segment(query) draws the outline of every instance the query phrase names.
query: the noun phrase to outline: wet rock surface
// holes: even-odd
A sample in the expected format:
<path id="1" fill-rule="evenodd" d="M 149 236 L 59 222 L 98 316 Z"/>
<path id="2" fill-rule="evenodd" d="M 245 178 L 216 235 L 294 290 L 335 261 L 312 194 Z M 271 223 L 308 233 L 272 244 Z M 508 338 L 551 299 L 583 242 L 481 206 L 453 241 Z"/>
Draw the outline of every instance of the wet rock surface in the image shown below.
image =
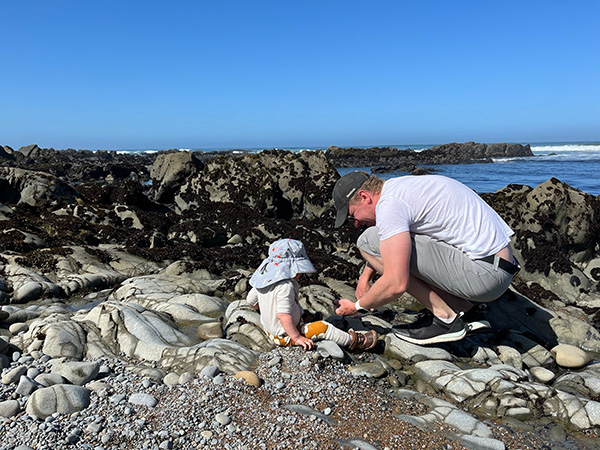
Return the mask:
<path id="1" fill-rule="evenodd" d="M 503 296 L 485 306 L 492 329 L 455 343 L 420 348 L 395 337 L 393 327 L 416 319 L 418 306 L 408 295 L 370 314 L 351 319 L 333 316 L 335 298 L 351 297 L 362 265 L 354 246 L 359 230 L 333 228 L 331 191 L 338 176 L 331 159 L 320 151 L 294 153 L 272 150 L 256 154 L 192 155 L 182 152 L 163 152 L 157 156 L 48 150 L 31 146 L 17 150 L 0 148 L 0 402 L 0 449 L 30 448 L 282 448 L 294 442 L 293 448 L 421 448 L 424 441 L 436 448 L 593 448 L 600 424 L 598 355 L 600 351 L 600 256 L 600 200 L 553 179 L 536 187 L 512 186 L 482 197 L 515 229 L 514 252 L 523 269 Z M 261 329 L 258 313 L 244 303 L 251 274 L 265 256 L 268 243 L 283 236 L 302 240 L 319 274 L 301 279 L 300 302 L 304 308 L 321 313 L 339 328 L 376 329 L 382 336 L 372 353 L 352 355 L 332 343 L 321 343 L 314 352 L 273 348 Z M 509 146 L 485 147 L 475 143 L 455 152 L 470 154 L 527 151 Z M 54 167 L 62 157 L 70 161 L 67 169 Z"/>

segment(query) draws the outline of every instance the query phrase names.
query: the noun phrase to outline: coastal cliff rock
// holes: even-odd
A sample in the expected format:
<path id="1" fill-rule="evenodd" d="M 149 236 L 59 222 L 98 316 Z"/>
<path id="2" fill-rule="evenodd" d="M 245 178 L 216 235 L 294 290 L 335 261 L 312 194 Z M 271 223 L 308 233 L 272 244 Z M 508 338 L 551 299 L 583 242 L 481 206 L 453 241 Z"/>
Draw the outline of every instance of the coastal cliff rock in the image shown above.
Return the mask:
<path id="1" fill-rule="evenodd" d="M 0 387 L 0 409 L 17 421 L 27 396 L 30 400 L 26 410 L 42 416 L 62 412 L 71 395 L 68 380 L 54 376 L 57 388 L 47 391 L 34 370 L 48 371 L 50 362 L 100 359 L 145 379 L 149 391 L 155 383 L 211 372 L 229 374 L 252 370 L 263 355 L 275 350 L 262 331 L 258 313 L 245 305 L 249 278 L 267 252 L 267 244 L 283 236 L 302 240 L 319 274 L 301 280 L 300 301 L 304 308 L 324 313 L 336 327 L 359 330 L 376 329 L 382 336 L 374 352 L 358 356 L 333 345 L 323 345 L 307 357 L 301 373 L 325 372 L 326 360 L 342 364 L 340 375 L 353 380 L 365 377 L 401 398 L 419 402 L 419 411 L 401 418 L 425 430 L 429 423 L 461 431 L 457 442 L 498 437 L 490 431 L 491 422 L 554 424 L 566 433 L 593 432 L 600 426 L 596 361 L 600 348 L 600 264 L 599 199 L 552 179 L 534 188 L 511 185 L 496 193 L 482 196 L 515 229 L 514 252 L 523 269 L 508 292 L 487 306 L 487 316 L 493 327 L 489 332 L 471 335 L 459 342 L 421 348 L 396 339 L 393 327 L 416 319 L 416 303 L 407 296 L 372 313 L 355 318 L 332 317 L 334 299 L 352 296 L 363 263 L 354 246 L 358 231 L 350 228 L 334 229 L 331 190 L 339 176 L 330 159 L 321 151 L 295 153 L 273 150 L 252 154 L 230 154 L 198 160 L 183 152 L 163 153 L 149 163 L 143 158 L 123 172 L 107 170 L 119 157 L 111 154 L 80 156 L 86 172 L 100 174 L 90 182 L 79 178 L 85 171 L 66 176 L 16 166 L 54 160 L 56 153 L 31 146 L 16 152 L 4 151 L 0 171 L 0 367 L 5 369 Z M 460 155 L 512 156 L 522 150 L 513 146 L 474 144 L 455 151 Z M 73 409 L 81 414 L 105 400 L 88 386 L 110 376 L 103 370 L 80 393 L 92 398 Z M 251 395 L 261 396 L 268 389 L 284 389 L 287 379 L 255 388 Z M 264 373 L 283 373 L 275 356 Z M 215 338 L 198 333 L 198 327 L 209 324 Z M 47 410 L 39 406 L 47 394 L 54 406 Z M 144 184 L 141 174 L 152 175 L 152 185 Z M 19 399 L 17 403 L 1 404 L 8 397 Z M 122 172 L 109 183 L 105 177 Z M 577 354 L 580 362 L 565 362 Z M 298 396 L 298 408 L 307 407 Z"/>

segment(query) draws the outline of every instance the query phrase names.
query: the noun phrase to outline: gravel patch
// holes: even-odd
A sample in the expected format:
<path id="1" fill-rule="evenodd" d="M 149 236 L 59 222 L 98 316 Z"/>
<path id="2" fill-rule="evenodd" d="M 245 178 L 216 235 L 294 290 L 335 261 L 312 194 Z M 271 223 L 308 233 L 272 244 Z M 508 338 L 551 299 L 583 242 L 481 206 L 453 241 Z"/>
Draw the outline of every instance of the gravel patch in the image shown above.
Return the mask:
<path id="1" fill-rule="evenodd" d="M 457 439 L 455 430 L 443 423 L 425 431 L 397 417 L 402 415 L 418 416 L 427 413 L 427 407 L 418 401 L 396 396 L 387 380 L 353 375 L 349 370 L 349 364 L 322 357 L 316 352 L 306 352 L 299 348 L 274 349 L 260 356 L 255 371 L 263 383 L 260 387 L 251 386 L 242 379 L 209 370 L 184 384 L 170 385 L 161 384 L 133 373 L 131 367 L 141 362 L 101 359 L 106 375 L 93 385 L 101 389 L 91 391 L 90 407 L 71 415 L 55 414 L 42 421 L 29 417 L 23 412 L 9 419 L 0 419 L 0 450 L 14 450 L 24 445 L 35 450 L 76 449 L 103 450 L 112 449 L 227 449 L 380 449 L 464 449 Z M 566 440 L 560 444 L 548 445 L 552 427 L 548 423 L 548 434 L 544 435 L 539 429 L 495 424 L 485 421 L 494 433 L 494 438 L 503 442 L 507 449 L 586 449 L 585 441 Z M 10 399 L 17 386 L 1 385 L 0 402 Z M 373 361 L 373 354 L 352 355 L 354 365 Z M 36 368 L 42 372 L 49 370 L 49 364 L 35 361 Z"/>

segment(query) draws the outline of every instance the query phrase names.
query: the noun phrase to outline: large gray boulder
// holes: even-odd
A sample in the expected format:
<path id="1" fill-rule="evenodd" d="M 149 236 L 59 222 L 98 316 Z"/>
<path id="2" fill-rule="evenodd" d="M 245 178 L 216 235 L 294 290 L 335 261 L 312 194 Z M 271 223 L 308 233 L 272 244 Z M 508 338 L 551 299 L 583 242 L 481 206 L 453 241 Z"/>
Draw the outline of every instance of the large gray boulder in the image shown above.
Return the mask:
<path id="1" fill-rule="evenodd" d="M 98 362 L 76 361 L 68 361 L 66 362 L 59 362 L 53 365 L 52 372 L 66 378 L 71 383 L 77 385 L 82 386 L 96 378 L 100 369 L 100 365 Z"/>
<path id="2" fill-rule="evenodd" d="M 75 189 L 65 183 L 55 176 L 45 173 L 9 167 L 0 167 L 0 202 L 12 204 L 26 204 L 32 206 L 37 206 L 56 205 L 60 203 L 69 203 L 74 202 L 78 195 Z"/>
<path id="3" fill-rule="evenodd" d="M 272 150 L 238 157 L 229 155 L 217 158 L 207 163 L 203 169 L 186 181 L 175 195 L 175 203 L 180 211 L 197 209 L 204 202 L 228 202 L 252 207 L 266 216 L 287 219 L 294 217 L 319 218 L 330 206 L 331 198 L 330 193 L 338 177 L 337 172 L 321 151 L 306 151 L 298 153 L 278 150 Z"/>
<path id="4" fill-rule="evenodd" d="M 172 201 L 175 193 L 188 177 L 196 173 L 201 166 L 201 162 L 195 157 L 193 153 L 185 151 L 180 152 L 161 154 L 155 160 L 150 170 L 150 174 L 154 193 L 154 200 L 158 202 L 167 203 Z"/>
<path id="5" fill-rule="evenodd" d="M 82 410 L 88 407 L 90 402 L 90 391 L 82 386 L 68 385 L 56 385 L 36 390 L 29 398 L 26 404 L 26 412 L 30 415 L 42 420 L 56 413 L 69 414 Z"/>

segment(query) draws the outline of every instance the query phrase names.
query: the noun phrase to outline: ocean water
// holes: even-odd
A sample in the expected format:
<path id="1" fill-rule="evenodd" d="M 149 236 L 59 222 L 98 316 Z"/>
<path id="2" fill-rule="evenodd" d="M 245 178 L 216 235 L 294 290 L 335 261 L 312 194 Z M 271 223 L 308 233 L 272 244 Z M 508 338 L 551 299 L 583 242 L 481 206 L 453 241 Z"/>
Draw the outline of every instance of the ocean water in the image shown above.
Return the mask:
<path id="1" fill-rule="evenodd" d="M 530 143 L 534 157 L 508 158 L 494 159 L 494 163 L 480 164 L 443 165 L 430 166 L 439 174 L 455 178 L 480 193 L 494 192 L 510 184 L 521 184 L 534 187 L 553 177 L 585 192 L 596 196 L 600 195 L 600 142 L 563 143 Z M 411 148 L 418 151 L 429 148 L 434 145 L 384 145 L 401 149 Z M 326 147 L 288 147 L 282 149 L 296 152 L 305 150 L 326 149 Z M 187 150 L 216 151 L 220 150 L 236 152 L 234 148 L 203 148 L 201 149 L 181 149 Z M 337 169 L 341 175 L 353 170 L 363 170 L 370 172 L 371 166 L 361 168 Z M 385 179 L 406 174 L 405 172 L 377 174 Z M 133 150 L 133 152 L 154 152 L 159 150 Z M 261 151 L 258 147 L 244 150 Z M 367 148 L 372 146 L 362 146 L 356 148 Z"/>
<path id="2" fill-rule="evenodd" d="M 577 189 L 596 196 L 600 195 L 600 143 L 546 143 L 542 144 L 530 144 L 535 157 L 505 158 L 493 159 L 494 163 L 482 164 L 439 165 L 427 166 L 436 169 L 434 173 L 447 176 L 458 180 L 480 193 L 493 192 L 503 188 L 509 184 L 520 184 L 534 187 L 553 177 Z M 377 174 L 385 179 L 406 174 L 398 173 Z M 344 169 L 337 170 L 342 175 L 354 169 Z M 361 169 L 370 172 L 370 167 Z"/>

